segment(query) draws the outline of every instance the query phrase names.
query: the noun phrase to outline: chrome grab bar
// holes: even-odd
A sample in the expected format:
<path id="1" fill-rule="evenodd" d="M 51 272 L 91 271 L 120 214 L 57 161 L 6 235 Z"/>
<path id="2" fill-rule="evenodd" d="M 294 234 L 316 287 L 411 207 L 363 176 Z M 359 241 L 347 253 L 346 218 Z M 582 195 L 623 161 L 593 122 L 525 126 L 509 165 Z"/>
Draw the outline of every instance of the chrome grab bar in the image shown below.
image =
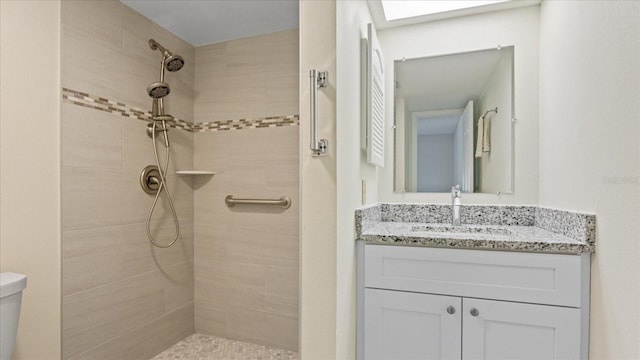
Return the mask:
<path id="1" fill-rule="evenodd" d="M 261 199 L 239 198 L 234 198 L 232 194 L 225 197 L 225 202 L 229 208 L 239 204 L 267 205 L 276 205 L 282 208 L 287 209 L 291 206 L 291 199 L 287 196 L 283 196 L 278 199 Z"/>
<path id="2" fill-rule="evenodd" d="M 326 87 L 328 75 L 328 71 L 319 71 L 315 69 L 310 70 L 311 102 L 310 106 L 311 110 L 311 122 L 310 126 L 311 130 L 310 148 L 312 152 L 312 156 L 318 157 L 319 156 L 326 156 L 328 153 L 328 139 L 318 139 L 317 129 L 318 125 L 317 114 L 318 116 L 317 105 L 317 92 L 318 88 Z"/>

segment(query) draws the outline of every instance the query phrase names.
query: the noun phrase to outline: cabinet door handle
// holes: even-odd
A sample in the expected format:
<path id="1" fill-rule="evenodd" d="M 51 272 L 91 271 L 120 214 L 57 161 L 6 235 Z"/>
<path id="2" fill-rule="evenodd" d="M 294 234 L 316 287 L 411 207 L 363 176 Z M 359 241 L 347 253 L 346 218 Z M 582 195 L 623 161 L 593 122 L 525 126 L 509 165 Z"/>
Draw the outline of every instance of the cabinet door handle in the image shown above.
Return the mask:
<path id="1" fill-rule="evenodd" d="M 471 308 L 470 313 L 471 315 L 475 317 L 479 315 L 479 310 L 475 308 Z"/>
<path id="2" fill-rule="evenodd" d="M 448 314 L 454 314 L 456 311 L 455 307 L 451 306 L 448 306 L 447 309 L 446 308 Z"/>

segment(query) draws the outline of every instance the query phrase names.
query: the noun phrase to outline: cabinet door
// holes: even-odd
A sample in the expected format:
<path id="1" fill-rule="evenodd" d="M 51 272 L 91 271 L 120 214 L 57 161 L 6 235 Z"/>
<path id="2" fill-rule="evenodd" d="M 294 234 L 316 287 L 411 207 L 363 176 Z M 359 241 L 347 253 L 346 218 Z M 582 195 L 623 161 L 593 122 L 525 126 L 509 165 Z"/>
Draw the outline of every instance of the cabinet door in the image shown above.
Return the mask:
<path id="1" fill-rule="evenodd" d="M 580 309 L 571 308 L 463 298 L 463 359 L 510 359 L 580 359 Z"/>
<path id="2" fill-rule="evenodd" d="M 380 359 L 398 360 L 405 359 L 461 359 L 461 310 L 462 300 L 458 297 L 443 296 L 386 290 L 371 289 L 367 288 L 365 292 L 364 356 L 365 360 Z"/>

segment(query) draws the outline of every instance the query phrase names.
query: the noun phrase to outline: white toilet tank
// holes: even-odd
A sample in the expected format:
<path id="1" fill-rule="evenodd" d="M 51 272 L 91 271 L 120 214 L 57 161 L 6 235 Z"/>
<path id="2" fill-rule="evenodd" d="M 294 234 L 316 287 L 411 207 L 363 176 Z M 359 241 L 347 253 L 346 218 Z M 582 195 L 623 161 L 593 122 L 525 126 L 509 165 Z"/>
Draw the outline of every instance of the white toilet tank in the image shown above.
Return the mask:
<path id="1" fill-rule="evenodd" d="M 0 274 L 0 360 L 10 360 L 16 337 L 23 289 L 26 287 L 26 276 L 21 274 L 6 272 Z"/>

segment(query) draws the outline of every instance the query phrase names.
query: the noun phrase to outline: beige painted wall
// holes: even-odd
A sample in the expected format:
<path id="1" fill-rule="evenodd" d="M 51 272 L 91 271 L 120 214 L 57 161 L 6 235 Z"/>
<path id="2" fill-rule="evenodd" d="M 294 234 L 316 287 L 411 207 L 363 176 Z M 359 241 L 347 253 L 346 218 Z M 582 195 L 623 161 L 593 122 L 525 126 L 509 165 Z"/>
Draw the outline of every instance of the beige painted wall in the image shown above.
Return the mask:
<path id="1" fill-rule="evenodd" d="M 154 197 L 143 192 L 139 184 L 139 174 L 144 167 L 155 163 L 151 140 L 146 134 L 145 121 L 64 101 L 61 106 L 62 170 L 62 354 L 64 359 L 138 359 L 149 358 L 194 332 L 193 273 L 193 179 L 175 176 L 175 170 L 193 169 L 193 134 L 179 129 L 170 129 L 171 158 L 167 179 L 180 224 L 180 239 L 172 246 L 163 250 L 151 246 L 146 236 L 146 220 Z M 177 73 L 166 73 L 165 80 L 173 89 L 165 100 L 166 112 L 186 121 L 193 121 L 194 47 L 117 1 L 66 1 L 62 1 L 62 87 L 103 98 L 145 111 L 151 109 L 151 100 L 145 91 L 148 84 L 158 80 L 161 54 L 148 48 L 148 39 L 152 38 L 185 58 L 186 66 Z M 159 243 L 171 241 L 174 229 L 166 198 L 162 196 L 154 213 L 151 230 Z M 164 148 L 159 144 L 161 160 L 164 164 Z"/>
<path id="2" fill-rule="evenodd" d="M 336 211 L 337 207 L 336 148 L 336 1 L 309 1 L 300 1 L 300 178 L 301 193 L 300 228 L 300 350 L 302 359 L 334 359 L 336 355 L 337 262 L 337 226 Z M 326 138 L 329 142 L 329 156 L 317 158 L 312 156 L 309 149 L 310 139 L 310 77 L 308 72 L 312 69 L 328 71 L 328 86 L 318 92 L 318 130 L 319 138 Z"/>
<path id="3" fill-rule="evenodd" d="M 195 284 L 196 332 L 257 343 L 283 349 L 298 351 L 299 193 L 299 125 L 292 124 L 287 126 L 263 128 L 247 128 L 229 131 L 207 131 L 195 134 L 195 169 L 216 171 L 214 177 L 199 177 L 195 185 Z M 299 111 L 298 96 L 298 30 L 294 29 L 197 47 L 196 51 L 195 114 L 196 122 L 207 122 L 297 115 Z M 246 206 L 227 207 L 224 200 L 230 194 L 243 198 L 277 198 L 288 195 L 293 203 L 289 209 L 269 206 Z"/>
<path id="4" fill-rule="evenodd" d="M 563 1 L 543 1 L 541 9 L 540 117 L 540 205 L 595 213 L 597 217 L 597 250 L 592 263 L 590 359 L 636 359 L 640 358 L 640 204 L 640 75 L 640 3 L 635 1 L 595 1 L 585 2 Z"/>
<path id="5" fill-rule="evenodd" d="M 377 203 L 377 167 L 366 162 L 366 153 L 361 148 L 360 142 L 363 94 L 360 87 L 361 72 L 360 41 L 367 36 L 367 24 L 372 21 L 366 1 L 336 1 L 336 71 L 337 75 L 336 94 L 336 112 L 337 190 L 336 197 L 337 201 L 336 286 L 336 359 L 355 359 L 356 325 L 355 319 L 356 309 L 355 252 L 355 223 L 354 210 L 362 206 L 363 201 L 367 204 Z M 366 182 L 366 200 L 362 195 L 362 179 Z"/>
<path id="6" fill-rule="evenodd" d="M 60 69 L 59 55 L 60 37 L 60 1 L 0 1 L 0 175 L 0 270 L 22 273 L 28 276 L 27 287 L 23 295 L 20 321 L 13 359 L 60 359 L 60 150 L 59 129 Z"/>

